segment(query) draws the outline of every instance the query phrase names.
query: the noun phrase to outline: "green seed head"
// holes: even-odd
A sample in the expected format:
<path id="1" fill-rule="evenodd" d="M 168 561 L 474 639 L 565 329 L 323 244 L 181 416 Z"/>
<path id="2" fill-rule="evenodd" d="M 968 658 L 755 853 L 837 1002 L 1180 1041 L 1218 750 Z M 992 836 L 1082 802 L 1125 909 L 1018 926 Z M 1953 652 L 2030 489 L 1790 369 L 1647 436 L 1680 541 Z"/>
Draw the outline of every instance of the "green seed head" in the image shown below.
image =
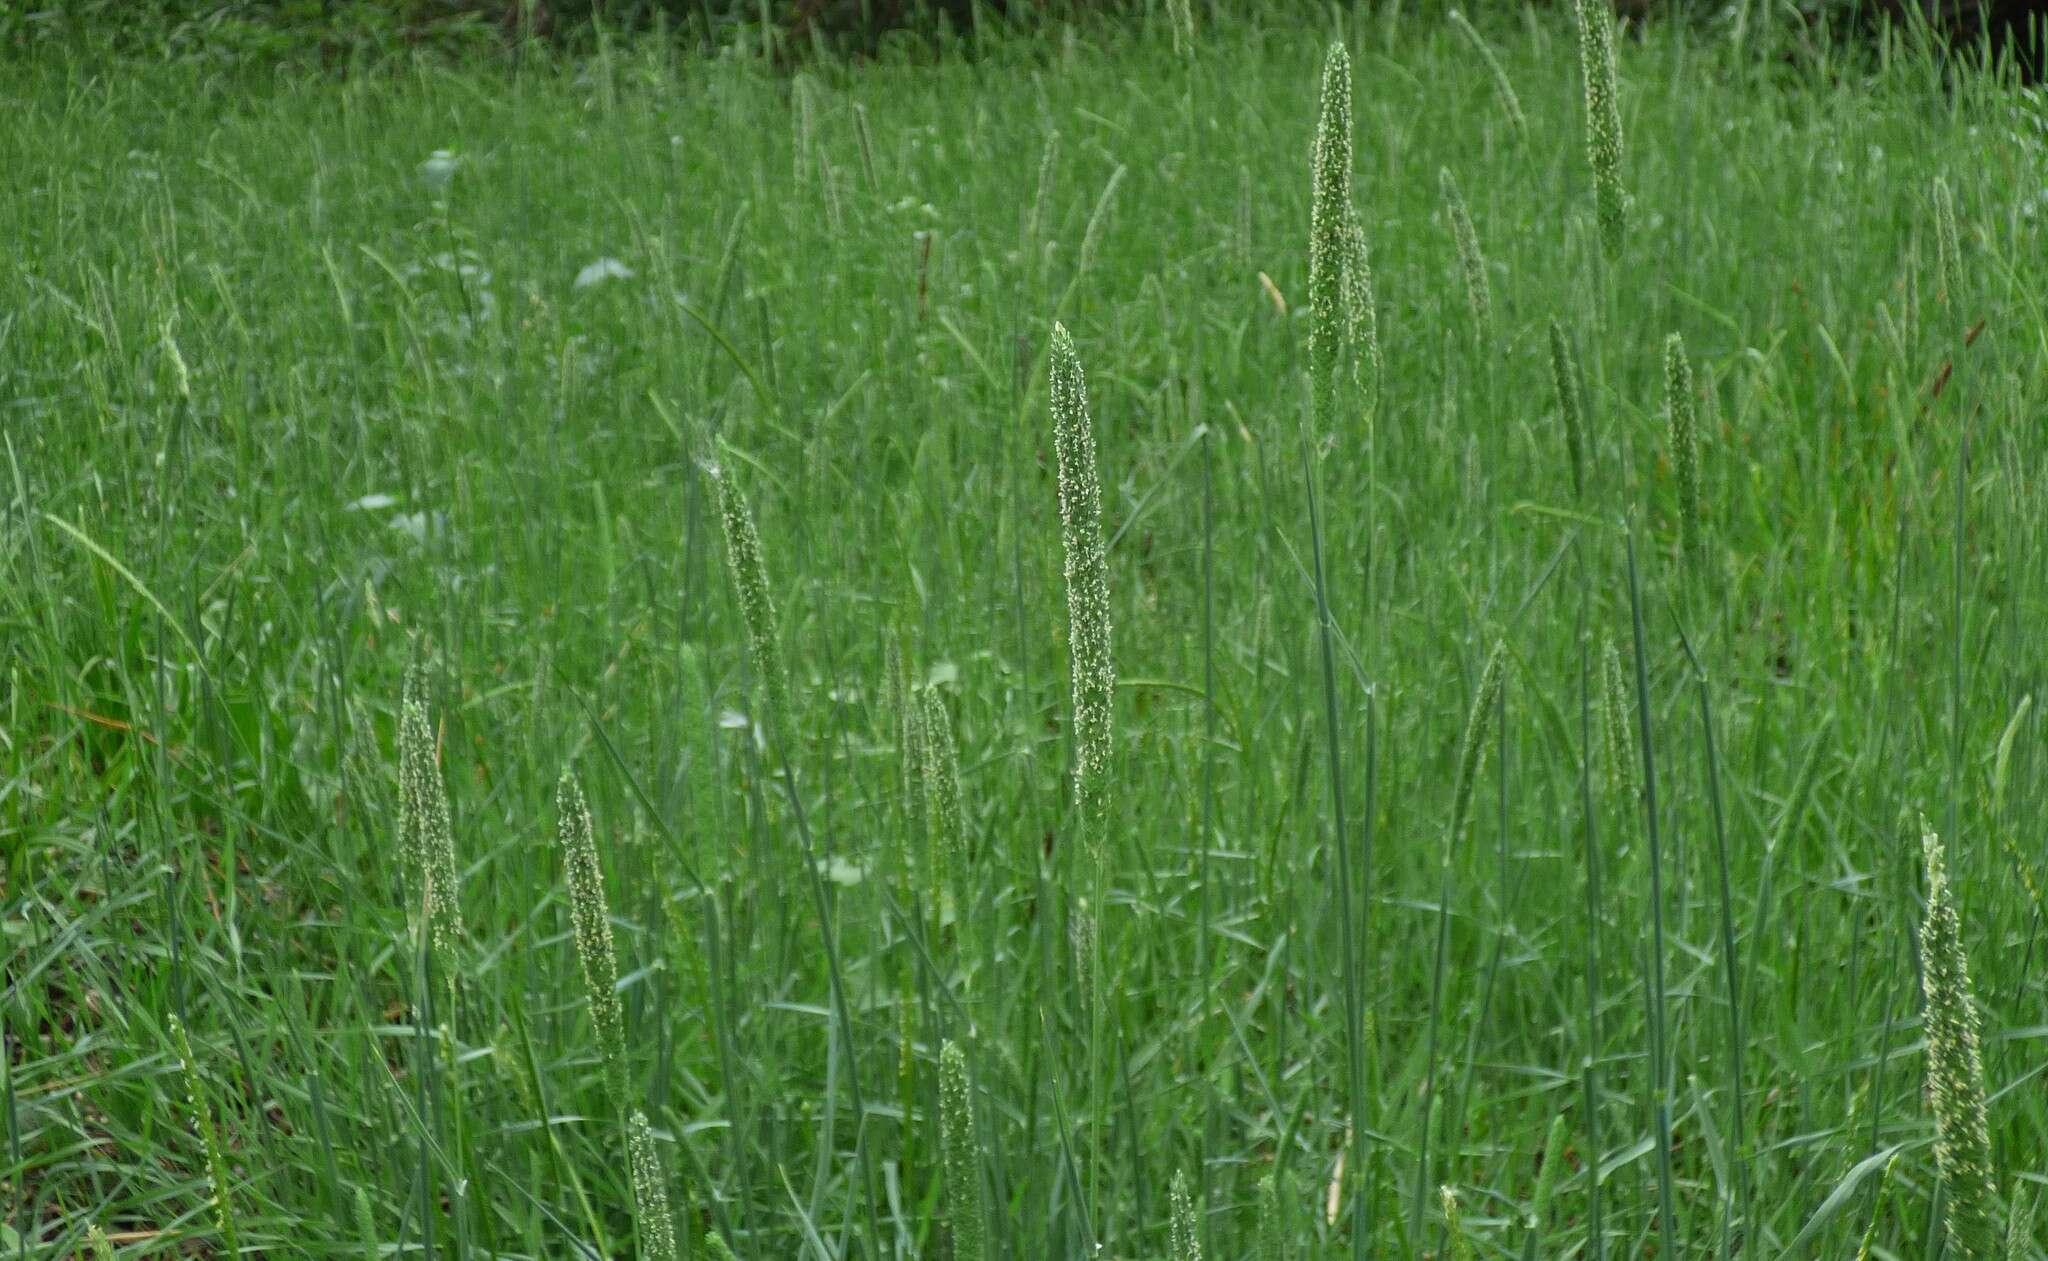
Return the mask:
<path id="1" fill-rule="evenodd" d="M 96 1224 L 88 1229 L 87 1242 L 93 1261 L 114 1261 L 114 1254 L 111 1243 L 102 1229 Z"/>
<path id="2" fill-rule="evenodd" d="M 1997 1193 L 1992 1168 L 1980 1043 L 1980 1024 L 1973 997 L 1958 913 L 1946 868 L 1942 841 L 1921 819 L 1927 883 L 1926 911 L 1920 939 L 1925 1010 L 1927 1085 L 1937 1124 L 1935 1148 L 1937 1175 L 1945 1193 L 1947 1234 L 1951 1256 L 1965 1259 L 1990 1257 L 1998 1239 L 1992 1212 Z"/>
<path id="3" fill-rule="evenodd" d="M 1449 1254 L 1453 1261 L 1474 1261 L 1474 1248 L 1463 1227 L 1455 1190 L 1447 1184 L 1439 1188 L 1441 1205 L 1446 1225 L 1449 1244 Z"/>
<path id="4" fill-rule="evenodd" d="M 1289 1244 L 1283 1200 L 1278 1173 L 1270 1173 L 1259 1182 L 1259 1209 L 1257 1261 L 1289 1261 L 1291 1250 Z"/>
<path id="5" fill-rule="evenodd" d="M 747 501 L 729 471 L 714 463 L 705 469 L 717 488 L 721 527 L 724 538 L 729 571 L 753 662 L 763 686 L 769 730 L 775 739 L 787 738 L 788 691 L 776 631 L 776 613 L 758 532 Z"/>
<path id="6" fill-rule="evenodd" d="M 1607 760 L 1609 787 L 1622 804 L 1629 805 L 1636 799 L 1635 765 L 1631 751 L 1628 714 L 1627 689 L 1619 651 L 1611 638 L 1605 638 L 1602 651 L 1602 697 L 1601 704 Z"/>
<path id="7" fill-rule="evenodd" d="M 184 1022 L 173 1013 L 167 1020 L 174 1051 L 179 1061 L 190 1122 L 200 1138 L 207 1166 L 207 1191 L 209 1204 L 217 1227 L 231 1255 L 237 1250 L 235 1223 L 228 1200 L 229 1173 L 201 1076 Z"/>
<path id="8" fill-rule="evenodd" d="M 1453 9 L 1448 16 L 1452 24 L 1459 30 L 1481 59 L 1492 81 L 1496 97 L 1506 116 L 1510 129 L 1518 141 L 1526 139 L 1526 121 L 1517 96 L 1505 71 L 1490 47 L 1460 11 Z"/>
<path id="9" fill-rule="evenodd" d="M 1076 794 L 1081 812 L 1085 851 L 1098 872 L 1104 852 L 1114 679 L 1107 560 L 1101 529 L 1101 493 L 1082 369 L 1066 328 L 1055 324 L 1051 344 L 1050 395 L 1058 468 L 1058 490 L 1065 558 L 1076 752 Z"/>
<path id="10" fill-rule="evenodd" d="M 1332 45 L 1324 65 L 1318 126 L 1311 156 L 1310 294 L 1310 373 L 1315 426 L 1324 434 L 1335 432 L 1339 425 L 1341 387 L 1347 377 L 1366 394 L 1378 387 L 1377 328 L 1366 242 L 1352 202 L 1352 121 L 1350 60 L 1342 45 Z M 1371 387 L 1360 384 L 1368 368 L 1372 370 Z"/>
<path id="11" fill-rule="evenodd" d="M 417 664 L 407 670 L 402 694 L 398 740 L 400 767 L 400 840 L 415 897 L 434 950 L 444 960 L 461 936 L 460 887 L 448 804 L 439 770 L 435 736 L 427 706 L 428 685 L 426 667 Z"/>
<path id="12" fill-rule="evenodd" d="M 940 1058 L 940 1101 L 945 1191 L 952 1233 L 954 1261 L 985 1261 L 987 1252 L 981 1195 L 980 1155 L 972 1107 L 972 1098 L 964 1055 L 956 1043 L 948 1039 L 942 1046 Z"/>
<path id="13" fill-rule="evenodd" d="M 1444 862 L 1449 863 L 1452 852 L 1462 835 L 1477 777 L 1492 730 L 1495 707 L 1503 687 L 1505 671 L 1505 645 L 1497 642 L 1487 659 L 1461 743 L 1451 825 L 1444 849 Z"/>
<path id="14" fill-rule="evenodd" d="M 614 1081 L 623 1073 L 624 1037 L 622 1008 L 616 992 L 617 964 L 601 868 L 595 845 L 593 824 L 583 793 L 573 776 L 565 771 L 558 784 L 558 834 L 562 850 L 576 948 L 585 985 L 586 996 L 601 1057 Z"/>
<path id="15" fill-rule="evenodd" d="M 923 790 L 928 804 L 929 820 L 936 847 L 940 874 L 936 882 L 941 885 L 946 877 L 958 879 L 965 877 L 966 851 L 957 751 L 945 702 L 935 688 L 921 689 L 924 736 Z M 936 899 L 941 890 L 935 886 L 932 893 Z"/>
<path id="16" fill-rule="evenodd" d="M 1624 150 L 1619 104 L 1612 20 L 1607 0 L 1573 0 L 1579 35 L 1580 62 L 1584 84 L 1588 160 L 1593 174 L 1597 217 L 1604 248 L 1611 258 L 1618 252 L 1625 232 L 1629 199 L 1623 187 L 1621 172 Z"/>
<path id="17" fill-rule="evenodd" d="M 704 1238 L 705 1250 L 714 1261 L 738 1261 L 722 1237 L 715 1232 L 707 1232 Z"/>
<path id="18" fill-rule="evenodd" d="M 641 1261 L 676 1261 L 677 1246 L 666 1188 L 666 1175 L 659 1157 L 653 1130 L 644 1112 L 636 1110 L 629 1117 L 627 1127 L 628 1151 L 639 1233 Z"/>
<path id="19" fill-rule="evenodd" d="M 1702 542 L 1701 509 L 1703 500 L 1700 480 L 1698 423 L 1691 371 L 1681 336 L 1673 332 L 1668 338 L 1665 347 L 1666 398 L 1671 434 L 1672 454 L 1680 501 L 1680 518 L 1682 545 L 1687 556 L 1695 556 Z"/>
<path id="20" fill-rule="evenodd" d="M 1583 498 L 1585 466 L 1585 424 L 1574 352 L 1561 324 L 1554 317 L 1549 324 L 1549 331 L 1553 385 L 1565 430 L 1575 498 Z"/>
<path id="21" fill-rule="evenodd" d="M 1440 191 L 1446 214 L 1453 232 L 1461 264 L 1469 307 L 1479 335 L 1484 337 L 1490 328 L 1490 295 L 1485 261 L 1474 226 L 1453 175 L 1446 167 L 1440 170 Z"/>
<path id="22" fill-rule="evenodd" d="M 1944 178 L 1938 177 L 1934 180 L 1932 196 L 1937 246 L 1937 300 L 1945 304 L 1951 303 L 1961 278 L 1960 239 L 1952 190 Z"/>
<path id="23" fill-rule="evenodd" d="M 1203 1254 L 1200 1240 L 1199 1223 L 1196 1207 L 1185 1172 L 1177 1169 L 1170 1187 L 1169 1255 L 1170 1261 L 1201 1261 Z"/>
<path id="24" fill-rule="evenodd" d="M 1527 1223 L 1532 1231 L 1541 1232 L 1547 1223 L 1549 1207 L 1559 1178 L 1563 1171 L 1568 1130 L 1565 1116 L 1561 1113 L 1554 1118 L 1548 1134 L 1530 1205 Z"/>

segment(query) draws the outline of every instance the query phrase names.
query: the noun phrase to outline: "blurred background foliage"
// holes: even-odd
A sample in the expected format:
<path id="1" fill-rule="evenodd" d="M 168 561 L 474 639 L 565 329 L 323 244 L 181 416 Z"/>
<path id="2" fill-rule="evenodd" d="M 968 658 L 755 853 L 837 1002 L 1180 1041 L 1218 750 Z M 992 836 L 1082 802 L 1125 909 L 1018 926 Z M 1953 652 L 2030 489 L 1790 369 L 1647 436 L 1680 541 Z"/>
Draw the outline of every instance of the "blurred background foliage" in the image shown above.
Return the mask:
<path id="1" fill-rule="evenodd" d="M 533 38 L 570 51 L 585 50 L 611 35 L 661 34 L 697 51 L 797 61 L 818 56 L 871 57 L 895 51 L 923 54 L 973 45 L 976 35 L 1050 32 L 1073 26 L 1162 19 L 1163 0 L 0 0 L 0 43 L 19 49 L 57 39 L 121 53 L 239 61 L 310 61 L 337 68 L 359 57 L 426 48 L 455 54 L 515 50 Z M 2029 81 L 2040 77 L 2048 0 L 1614 0 L 1624 19 L 1634 23 L 1671 19 L 1741 33 L 1757 42 L 1759 55 L 1792 55 L 1849 41 L 1874 44 L 1889 36 L 1933 41 L 1958 55 L 2005 58 Z M 1198 17 L 1222 17 L 1229 8 L 1299 6 L 1306 21 L 1349 11 L 1354 5 L 1303 0 L 1194 0 Z M 1440 17 L 1450 0 L 1378 0 L 1424 20 Z M 1464 0 L 1473 11 L 1557 0 Z"/>

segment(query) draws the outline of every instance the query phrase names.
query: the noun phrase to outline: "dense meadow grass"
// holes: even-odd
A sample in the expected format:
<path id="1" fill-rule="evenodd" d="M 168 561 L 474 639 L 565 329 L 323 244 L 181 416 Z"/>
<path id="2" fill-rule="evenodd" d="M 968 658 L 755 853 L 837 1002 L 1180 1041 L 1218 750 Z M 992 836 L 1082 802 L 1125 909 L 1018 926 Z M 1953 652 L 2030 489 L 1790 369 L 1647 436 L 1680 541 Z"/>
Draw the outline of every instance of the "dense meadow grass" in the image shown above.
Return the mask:
<path id="1" fill-rule="evenodd" d="M 2042 940 L 2048 406 L 2048 158 L 2038 97 L 1898 50 L 1767 57 L 1758 27 L 1628 31 L 1615 46 L 1627 228 L 1603 249 L 1572 12 L 1482 10 L 1468 31 L 1431 10 L 1333 20 L 1291 12 L 1186 34 L 1100 31 L 795 73 L 616 46 L 576 63 L 400 61 L 315 72 L 10 53 L 0 143 L 0 634 L 0 876 L 6 967 L 0 1254 L 164 1256 L 842 1257 L 1835 1256 L 2035 1255 L 2021 1217 L 2047 1170 L 2048 941 Z M 1379 366 L 1329 374 L 1312 296 L 1358 297 L 1355 251 L 1310 278 L 1310 159 L 1326 48 L 1353 63 L 1356 229 L 1370 253 Z M 1971 1086 L 1953 1015 L 1922 1019 L 1958 925 L 1982 1022 L 1989 1170 L 1934 1138 Z M 1114 679 L 1073 681 L 1064 538 L 1104 581 Z M 1059 482 L 1088 432 L 1099 472 L 1101 564 Z M 1089 428 L 1055 435 L 1051 404 L 1075 399 L 1055 320 L 1084 372 Z M 1948 845 L 1943 897 L 1922 862 L 1922 814 Z"/>

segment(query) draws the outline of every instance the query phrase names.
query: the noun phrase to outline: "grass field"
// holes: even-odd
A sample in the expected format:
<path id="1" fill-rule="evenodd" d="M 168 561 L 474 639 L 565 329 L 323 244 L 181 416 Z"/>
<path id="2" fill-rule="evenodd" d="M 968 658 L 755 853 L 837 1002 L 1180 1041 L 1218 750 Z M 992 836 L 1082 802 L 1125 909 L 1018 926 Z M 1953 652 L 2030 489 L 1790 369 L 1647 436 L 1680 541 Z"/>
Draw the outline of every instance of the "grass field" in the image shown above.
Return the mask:
<path id="1" fill-rule="evenodd" d="M 857 1258 L 1560 1256 L 1955 1257 L 1950 1222 L 2022 1212 L 2048 1171 L 2043 927 L 2048 461 L 2048 145 L 2039 98 L 1899 52 L 1763 57 L 1757 28 L 1631 32 L 1616 49 L 1629 226 L 1612 252 L 1598 230 L 1571 9 L 1476 17 L 1526 117 L 1518 132 L 1467 35 L 1431 11 L 1337 26 L 1292 12 L 1172 38 L 1085 30 L 938 59 L 774 72 L 628 47 L 573 64 L 396 63 L 322 75 L 11 53 L 0 137 L 0 502 L 0 837 L 6 969 L 2 1256 L 84 1256 L 95 1225 L 119 1255 L 638 1257 Z M 1356 220 L 1370 249 L 1382 370 L 1311 388 L 1310 158 L 1325 49 L 1353 55 Z M 1921 813 L 1943 838 L 1982 1024 L 1992 1188 L 1980 1196 L 1938 1168 L 1923 1011 Z M 1087 374 L 1114 670 L 1107 743 L 1078 750 L 1048 356 L 1057 319 Z M 743 630 L 713 466 L 757 521 L 773 624 Z M 1582 476 L 1554 388 L 1552 319 L 1578 366 Z M 1666 340 L 1682 335 L 1698 459 L 1670 420 Z M 563 771 L 589 796 L 594 851 L 559 843 Z M 432 880 L 436 785 L 445 785 L 457 893 Z M 1457 186 L 1481 257 L 1463 262 L 1440 170 Z"/>

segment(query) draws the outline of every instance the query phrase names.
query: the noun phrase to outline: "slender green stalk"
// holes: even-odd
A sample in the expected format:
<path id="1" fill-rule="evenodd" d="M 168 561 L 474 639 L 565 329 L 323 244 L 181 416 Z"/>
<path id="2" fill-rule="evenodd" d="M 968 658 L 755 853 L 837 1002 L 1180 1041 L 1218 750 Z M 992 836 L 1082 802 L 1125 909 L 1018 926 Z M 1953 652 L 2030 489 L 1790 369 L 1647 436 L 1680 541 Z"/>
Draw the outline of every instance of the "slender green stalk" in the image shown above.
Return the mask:
<path id="1" fill-rule="evenodd" d="M 1636 712 L 1642 768 L 1643 814 L 1648 853 L 1651 936 L 1650 946 L 1651 982 L 1648 998 L 1649 1064 L 1647 1076 L 1658 1158 L 1659 1222 L 1662 1254 L 1675 1257 L 1679 1233 L 1676 1219 L 1669 1095 L 1670 1062 L 1667 1056 L 1663 868 L 1650 709 L 1646 643 L 1632 526 L 1627 538 L 1627 566 L 1634 646 Z"/>
<path id="2" fill-rule="evenodd" d="M 1366 1075 L 1361 943 L 1370 933 L 1353 909 L 1356 885 L 1342 761 L 1342 722 L 1320 507 L 1310 446 L 1342 426 L 1344 393 L 1357 388 L 1361 338 L 1369 328 L 1370 282 L 1351 199 L 1351 87 L 1348 55 L 1341 45 L 1332 45 L 1325 62 L 1311 176 L 1310 301 L 1310 383 L 1315 433 L 1303 442 L 1301 460 L 1309 514 L 1333 829 L 1330 848 L 1334 861 L 1344 1019 L 1349 1151 L 1344 1166 L 1350 1185 L 1339 1189 L 1351 1211 L 1353 1254 L 1362 1260 L 1369 1246 L 1368 1203 L 1363 1191 L 1367 1154 L 1365 1134 L 1372 1125 Z"/>
<path id="3" fill-rule="evenodd" d="M 1423 1238 L 1431 1162 L 1432 1119 L 1442 1092 L 1436 1079 L 1443 1006 L 1443 990 L 1448 958 L 1453 859 L 1462 838 L 1483 756 L 1491 739 L 1496 705 L 1505 682 L 1505 643 L 1496 643 L 1486 662 L 1460 745 L 1451 815 L 1442 841 L 1436 939 L 1424 1066 L 1427 1095 L 1419 1140 L 1416 1178 L 1411 1215 L 1411 1239 L 1416 1247 Z"/>
<path id="4" fill-rule="evenodd" d="M 1987 1107 L 1980 1048 L 1980 1022 L 1971 987 L 1968 961 L 1961 937 L 1961 923 L 1947 871 L 1943 843 L 1922 818 L 1921 825 L 1927 884 L 1926 910 L 1920 938 L 1927 1052 L 1927 1085 L 1937 1124 L 1935 1150 L 1937 1173 L 1945 1207 L 1944 1224 L 1951 1256 L 1966 1259 L 1991 1257 L 1999 1241 L 1992 1208 L 1998 1198 L 1988 1131 Z"/>

